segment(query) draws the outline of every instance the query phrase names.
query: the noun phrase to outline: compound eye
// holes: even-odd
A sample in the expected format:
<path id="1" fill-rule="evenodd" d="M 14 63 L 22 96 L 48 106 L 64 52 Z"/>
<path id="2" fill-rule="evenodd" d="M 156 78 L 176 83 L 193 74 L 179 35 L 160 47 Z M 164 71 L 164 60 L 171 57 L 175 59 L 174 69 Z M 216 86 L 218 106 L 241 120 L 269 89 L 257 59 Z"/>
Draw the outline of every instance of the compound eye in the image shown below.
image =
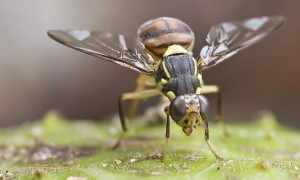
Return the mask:
<path id="1" fill-rule="evenodd" d="M 208 113 L 209 113 L 210 109 L 210 104 L 208 100 L 205 96 L 201 95 L 198 95 L 198 97 L 200 104 L 200 108 L 201 114 L 205 115 L 206 117 Z"/>
<path id="2" fill-rule="evenodd" d="M 178 96 L 174 99 L 172 101 L 170 105 L 170 107 L 169 111 L 170 115 L 174 121 L 178 123 L 178 121 L 180 121 L 186 114 L 186 104 L 185 99 L 183 95 L 179 95 L 181 96 Z"/>

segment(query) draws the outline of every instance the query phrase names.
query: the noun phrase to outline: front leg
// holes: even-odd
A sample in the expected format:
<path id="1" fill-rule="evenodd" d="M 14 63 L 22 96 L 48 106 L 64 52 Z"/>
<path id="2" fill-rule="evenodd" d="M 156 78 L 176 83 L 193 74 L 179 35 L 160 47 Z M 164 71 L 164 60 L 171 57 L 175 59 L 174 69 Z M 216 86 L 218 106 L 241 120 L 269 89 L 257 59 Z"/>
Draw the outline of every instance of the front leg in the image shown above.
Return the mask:
<path id="1" fill-rule="evenodd" d="M 222 103 L 222 98 L 221 91 L 219 87 L 220 86 L 214 85 L 204 85 L 201 90 L 200 93 L 201 94 L 209 94 L 216 93 L 217 95 L 217 117 L 216 119 L 217 121 L 221 126 L 225 135 L 227 136 L 231 135 L 230 134 L 224 124 L 223 114 Z"/>
<path id="2" fill-rule="evenodd" d="M 205 141 L 209 148 L 212 153 L 213 153 L 217 160 L 222 162 L 225 161 L 214 149 L 210 143 L 209 140 L 209 134 L 208 123 L 209 122 L 205 121 L 204 122 L 205 125 L 203 125 L 205 129 Z"/>

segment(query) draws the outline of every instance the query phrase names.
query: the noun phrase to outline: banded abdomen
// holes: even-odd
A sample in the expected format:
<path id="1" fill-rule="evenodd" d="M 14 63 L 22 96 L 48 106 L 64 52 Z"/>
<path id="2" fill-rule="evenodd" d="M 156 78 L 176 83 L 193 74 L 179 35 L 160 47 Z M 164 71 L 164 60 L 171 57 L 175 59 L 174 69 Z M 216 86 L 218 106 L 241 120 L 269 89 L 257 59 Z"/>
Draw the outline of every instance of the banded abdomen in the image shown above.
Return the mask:
<path id="1" fill-rule="evenodd" d="M 191 51 L 193 47 L 194 41 L 194 34 L 190 27 L 186 24 L 180 20 L 174 18 L 166 17 L 161 17 L 156 19 L 148 21 L 144 23 L 139 27 L 138 32 L 138 36 L 140 40 L 145 46 L 148 51 L 153 55 L 155 59 L 161 59 L 164 53 L 168 47 L 175 44 L 180 45 L 189 51 Z"/>

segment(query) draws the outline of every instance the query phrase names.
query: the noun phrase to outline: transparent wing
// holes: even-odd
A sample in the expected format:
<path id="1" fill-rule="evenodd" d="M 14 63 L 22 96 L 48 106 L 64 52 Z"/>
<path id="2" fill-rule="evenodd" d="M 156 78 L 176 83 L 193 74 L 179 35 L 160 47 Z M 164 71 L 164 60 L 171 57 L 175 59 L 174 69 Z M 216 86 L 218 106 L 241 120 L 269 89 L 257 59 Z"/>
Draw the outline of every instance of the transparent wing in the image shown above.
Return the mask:
<path id="1" fill-rule="evenodd" d="M 143 51 L 144 45 L 138 41 L 135 37 L 129 35 L 115 34 L 105 31 L 97 30 L 99 31 L 77 30 L 71 30 L 67 31 L 57 30 L 49 30 L 48 33 L 49 37 L 62 44 L 77 50 L 91 55 L 110 62 L 116 63 L 120 65 L 134 70 L 138 72 L 149 74 L 153 74 L 154 70 L 153 66 L 155 62 L 150 55 Z"/>
<path id="2" fill-rule="evenodd" d="M 267 35 L 278 28 L 283 24 L 284 20 L 283 16 L 275 16 L 269 17 L 263 16 L 249 19 L 244 21 L 230 22 L 225 22 L 212 27 L 210 31 L 207 36 L 206 40 L 208 44 L 201 49 L 200 56 L 198 62 L 200 70 L 207 69 L 218 64 L 228 58 L 235 54 L 239 51 L 261 40 Z"/>

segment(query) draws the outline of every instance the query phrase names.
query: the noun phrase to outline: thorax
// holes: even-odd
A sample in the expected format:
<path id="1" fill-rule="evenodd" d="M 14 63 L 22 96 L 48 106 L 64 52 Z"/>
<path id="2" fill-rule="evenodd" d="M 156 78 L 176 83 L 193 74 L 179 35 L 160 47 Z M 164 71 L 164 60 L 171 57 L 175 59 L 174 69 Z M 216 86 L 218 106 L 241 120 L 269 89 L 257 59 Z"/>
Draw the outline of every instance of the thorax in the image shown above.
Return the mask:
<path id="1" fill-rule="evenodd" d="M 199 91 L 199 88 L 201 88 L 202 81 L 202 77 L 198 70 L 196 61 L 191 55 L 187 53 L 177 54 L 167 56 L 162 59 L 157 70 L 157 74 L 155 78 L 157 85 L 158 89 L 171 100 L 173 96 L 177 96 L 183 94 L 196 94 L 197 90 Z"/>

